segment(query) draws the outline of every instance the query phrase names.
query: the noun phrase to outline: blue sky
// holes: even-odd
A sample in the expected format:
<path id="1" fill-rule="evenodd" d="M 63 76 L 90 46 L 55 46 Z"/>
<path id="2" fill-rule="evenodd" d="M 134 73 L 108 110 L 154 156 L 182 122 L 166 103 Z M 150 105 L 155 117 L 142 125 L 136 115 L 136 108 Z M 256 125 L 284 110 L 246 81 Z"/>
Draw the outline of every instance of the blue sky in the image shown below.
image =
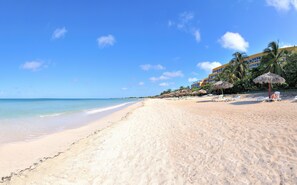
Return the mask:
<path id="1" fill-rule="evenodd" d="M 190 85 L 191 81 L 202 79 L 208 75 L 211 68 L 228 62 L 236 50 L 252 54 L 262 51 L 270 41 L 279 40 L 282 46 L 297 45 L 297 2 L 293 0 L 211 0 L 205 1 L 193 0 L 183 1 L 155 0 L 147 1 L 141 0 L 119 1 L 111 0 L 107 1 L 97 0 L 81 1 L 75 0 L 67 1 L 1 0 L 0 5 L 0 53 L 0 98 L 30 98 L 34 97 L 73 98 L 99 98 L 155 95 L 168 88 L 177 88 L 182 85 Z"/>

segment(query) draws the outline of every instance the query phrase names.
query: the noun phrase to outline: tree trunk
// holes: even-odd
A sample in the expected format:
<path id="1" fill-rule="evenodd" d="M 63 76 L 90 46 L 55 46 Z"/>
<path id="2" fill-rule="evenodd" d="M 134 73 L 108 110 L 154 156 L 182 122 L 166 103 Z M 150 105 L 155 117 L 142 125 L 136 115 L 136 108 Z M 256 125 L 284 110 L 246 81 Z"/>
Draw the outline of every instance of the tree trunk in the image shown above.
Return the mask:
<path id="1" fill-rule="evenodd" d="M 268 83 L 269 88 L 268 90 L 269 100 L 271 97 L 271 83 Z"/>

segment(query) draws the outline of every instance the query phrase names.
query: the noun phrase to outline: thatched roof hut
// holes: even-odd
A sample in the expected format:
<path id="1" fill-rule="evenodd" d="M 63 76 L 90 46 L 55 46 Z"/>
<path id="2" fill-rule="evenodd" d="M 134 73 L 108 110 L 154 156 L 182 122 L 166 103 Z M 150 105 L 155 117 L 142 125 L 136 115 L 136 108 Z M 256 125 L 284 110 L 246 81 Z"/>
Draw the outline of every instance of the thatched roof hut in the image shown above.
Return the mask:
<path id="1" fill-rule="evenodd" d="M 225 81 L 219 81 L 213 84 L 213 86 L 214 89 L 226 89 L 234 87 L 232 86 L 234 85 L 230 83 Z"/>
<path id="2" fill-rule="evenodd" d="M 256 83 L 262 84 L 265 83 L 277 83 L 282 84 L 280 83 L 285 83 L 285 79 L 278 75 L 273 73 L 267 72 L 269 73 L 264 74 L 260 76 L 259 76 L 253 80 Z"/>
<path id="3" fill-rule="evenodd" d="M 199 92 L 198 91 L 194 91 L 193 93 L 192 91 L 192 95 L 195 95 L 193 96 L 198 95 L 199 95 Z"/>
<path id="4" fill-rule="evenodd" d="M 202 89 L 197 92 L 200 94 L 207 94 L 207 91 Z"/>
<path id="5" fill-rule="evenodd" d="M 223 95 L 223 89 L 226 89 L 234 87 L 232 86 L 234 85 L 230 83 L 225 81 L 219 81 L 213 84 L 213 86 L 214 89 L 220 89 Z"/>
<path id="6" fill-rule="evenodd" d="M 268 94 L 270 99 L 271 97 L 271 84 L 278 84 L 285 83 L 285 79 L 278 75 L 273 73 L 267 72 L 269 73 L 262 74 L 264 75 L 259 76 L 253 80 L 256 83 L 262 84 L 264 83 L 268 83 Z"/>

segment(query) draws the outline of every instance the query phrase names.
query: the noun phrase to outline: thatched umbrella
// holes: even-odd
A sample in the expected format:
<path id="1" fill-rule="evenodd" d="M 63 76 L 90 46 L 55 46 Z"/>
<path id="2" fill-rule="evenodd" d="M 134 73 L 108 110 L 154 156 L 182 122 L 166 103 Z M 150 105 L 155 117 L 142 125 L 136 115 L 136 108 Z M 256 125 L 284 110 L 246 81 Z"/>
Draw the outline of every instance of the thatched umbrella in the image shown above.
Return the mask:
<path id="1" fill-rule="evenodd" d="M 199 92 L 198 91 L 195 91 L 191 93 L 193 94 L 191 95 L 195 95 L 194 96 L 199 94 Z"/>
<path id="2" fill-rule="evenodd" d="M 268 93 L 270 99 L 271 97 L 271 84 L 273 83 L 277 83 L 282 84 L 280 83 L 285 83 L 285 79 L 278 75 L 273 73 L 267 72 L 269 73 L 264 74 L 260 76 L 259 76 L 253 80 L 256 83 L 262 84 L 264 83 L 268 83 Z"/>
<path id="3" fill-rule="evenodd" d="M 214 89 L 221 89 L 222 95 L 223 93 L 223 89 L 226 89 L 234 87 L 232 86 L 234 85 L 230 83 L 225 81 L 219 81 L 213 84 L 213 86 Z"/>
<path id="4" fill-rule="evenodd" d="M 207 94 L 207 91 L 202 89 L 197 92 L 200 94 Z"/>

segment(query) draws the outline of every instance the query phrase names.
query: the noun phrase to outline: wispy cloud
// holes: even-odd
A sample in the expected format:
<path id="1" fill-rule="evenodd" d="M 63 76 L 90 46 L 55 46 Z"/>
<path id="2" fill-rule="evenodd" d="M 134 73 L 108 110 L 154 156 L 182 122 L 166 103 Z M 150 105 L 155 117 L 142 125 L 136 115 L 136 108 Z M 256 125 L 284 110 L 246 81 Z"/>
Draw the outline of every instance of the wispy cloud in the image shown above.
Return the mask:
<path id="1" fill-rule="evenodd" d="M 163 82 L 164 83 L 160 83 L 159 86 L 164 87 L 171 85 L 169 83 Z"/>
<path id="2" fill-rule="evenodd" d="M 170 78 L 163 75 L 159 76 L 161 77 L 152 77 L 151 76 L 150 81 L 154 82 L 162 80 L 167 80 Z"/>
<path id="3" fill-rule="evenodd" d="M 218 40 L 223 48 L 231 49 L 234 50 L 239 51 L 246 52 L 249 46 L 249 44 L 239 33 L 227 32 Z"/>
<path id="4" fill-rule="evenodd" d="M 169 20 L 167 24 L 168 24 L 169 27 L 174 27 L 181 31 L 183 31 L 192 35 L 193 35 L 196 41 L 199 42 L 201 41 L 201 35 L 199 29 L 195 28 L 196 27 L 192 25 L 194 24 L 192 23 L 195 17 L 195 14 L 192 12 L 187 12 L 187 11 L 180 14 L 179 15 L 178 20 L 176 21 Z"/>
<path id="5" fill-rule="evenodd" d="M 173 78 L 179 77 L 183 77 L 185 75 L 181 72 L 183 71 L 174 71 L 170 72 L 164 72 L 161 76 L 157 77 L 152 77 L 151 76 L 150 81 L 154 82 L 163 80 L 167 80 Z"/>
<path id="6" fill-rule="evenodd" d="M 124 91 L 129 90 L 127 89 L 129 88 L 125 87 L 120 88 Z"/>
<path id="7" fill-rule="evenodd" d="M 55 29 L 52 35 L 52 39 L 59 39 L 65 37 L 65 34 L 68 32 L 66 28 L 64 26 L 63 28 L 59 28 Z"/>
<path id="8" fill-rule="evenodd" d="M 116 40 L 114 36 L 110 34 L 108 35 L 99 37 L 97 40 L 97 42 L 99 46 L 99 47 L 104 48 L 104 47 L 113 46 L 115 44 Z"/>
<path id="9" fill-rule="evenodd" d="M 212 62 L 206 61 L 204 62 L 200 62 L 197 64 L 197 68 L 198 67 L 203 70 L 207 72 L 212 72 L 212 69 L 218 67 L 222 65 L 220 62 L 215 62 L 217 61 Z"/>
<path id="10" fill-rule="evenodd" d="M 190 82 L 190 83 L 198 81 L 198 79 L 194 77 L 192 78 L 188 78 L 188 82 Z"/>
<path id="11" fill-rule="evenodd" d="M 145 65 L 141 65 L 140 68 L 145 71 L 154 70 L 164 70 L 165 68 L 165 67 L 159 64 L 155 65 L 147 64 L 143 64 Z"/>
<path id="12" fill-rule="evenodd" d="M 197 31 L 193 31 L 195 32 L 193 33 L 197 42 L 200 42 L 201 40 L 201 35 L 199 30 L 195 30 Z"/>
<path id="13" fill-rule="evenodd" d="M 293 7 L 294 7 L 296 11 L 297 9 L 297 0 L 266 0 L 267 5 L 270 6 L 274 7 L 277 11 L 288 11 Z"/>
<path id="14" fill-rule="evenodd" d="M 183 71 L 174 71 L 172 72 L 164 72 L 163 75 L 170 78 L 181 77 L 183 77 L 184 76 L 182 72 Z"/>
<path id="15" fill-rule="evenodd" d="M 143 82 L 139 82 L 138 85 L 142 86 L 146 83 Z"/>
<path id="16" fill-rule="evenodd" d="M 30 61 L 26 62 L 20 66 L 21 68 L 22 69 L 32 71 L 38 71 L 42 69 L 47 67 L 47 66 L 44 62 L 40 61 Z"/>
<path id="17" fill-rule="evenodd" d="M 183 29 L 189 26 L 189 23 L 193 20 L 195 16 L 193 12 L 184 12 L 179 15 L 179 20 L 177 24 L 177 27 L 181 29 Z"/>

